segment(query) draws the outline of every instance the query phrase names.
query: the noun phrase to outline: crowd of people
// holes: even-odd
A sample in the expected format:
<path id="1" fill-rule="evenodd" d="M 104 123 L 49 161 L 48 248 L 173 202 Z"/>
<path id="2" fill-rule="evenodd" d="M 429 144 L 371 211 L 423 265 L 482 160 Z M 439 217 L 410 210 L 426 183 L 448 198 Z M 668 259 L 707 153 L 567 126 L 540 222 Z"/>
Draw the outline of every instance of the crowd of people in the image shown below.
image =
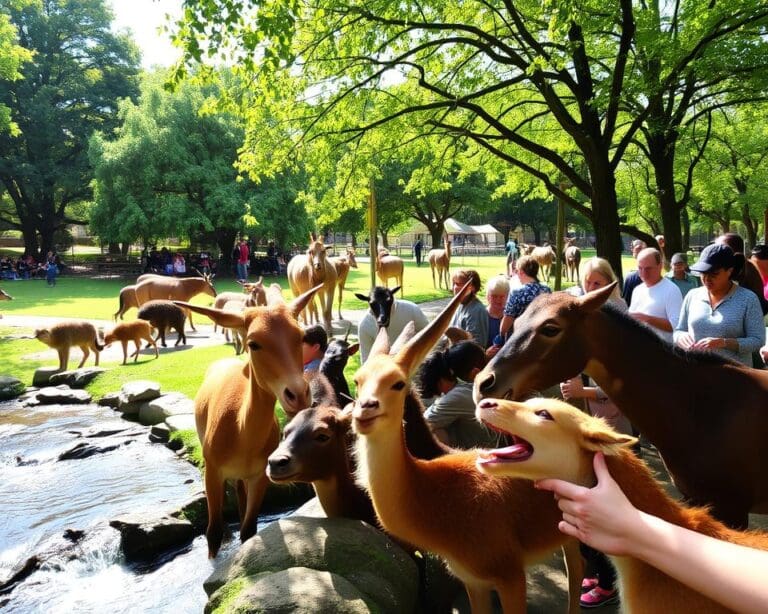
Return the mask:
<path id="1" fill-rule="evenodd" d="M 39 262 L 30 254 L 25 254 L 19 257 L 15 260 L 9 256 L 0 257 L 0 279 L 5 280 L 13 280 L 46 279 L 48 286 L 55 286 L 57 277 L 62 267 L 62 265 L 59 255 L 53 251 L 48 251 L 45 258 Z"/>

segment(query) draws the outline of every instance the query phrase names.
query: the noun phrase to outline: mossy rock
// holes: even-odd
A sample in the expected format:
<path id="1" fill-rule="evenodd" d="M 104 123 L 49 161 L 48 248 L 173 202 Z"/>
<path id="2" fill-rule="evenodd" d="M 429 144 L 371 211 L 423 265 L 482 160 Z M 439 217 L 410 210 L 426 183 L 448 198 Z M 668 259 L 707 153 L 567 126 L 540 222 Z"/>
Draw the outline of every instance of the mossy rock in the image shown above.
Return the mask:
<path id="1" fill-rule="evenodd" d="M 17 397 L 24 393 L 26 389 L 25 384 L 20 380 L 14 377 L 6 375 L 0 375 L 0 401 L 9 400 Z"/>

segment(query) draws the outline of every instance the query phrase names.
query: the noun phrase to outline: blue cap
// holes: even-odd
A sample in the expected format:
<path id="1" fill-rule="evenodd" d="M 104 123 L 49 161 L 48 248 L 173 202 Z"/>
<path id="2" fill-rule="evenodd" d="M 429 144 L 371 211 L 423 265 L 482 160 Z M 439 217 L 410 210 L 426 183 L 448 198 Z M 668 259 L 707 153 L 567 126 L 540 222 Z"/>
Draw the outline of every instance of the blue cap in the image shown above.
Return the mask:
<path id="1" fill-rule="evenodd" d="M 732 249 L 728 246 L 724 244 L 713 244 L 706 247 L 701 253 L 697 262 L 691 266 L 691 270 L 701 273 L 707 273 L 714 270 L 733 268 L 735 265 L 735 255 Z"/>

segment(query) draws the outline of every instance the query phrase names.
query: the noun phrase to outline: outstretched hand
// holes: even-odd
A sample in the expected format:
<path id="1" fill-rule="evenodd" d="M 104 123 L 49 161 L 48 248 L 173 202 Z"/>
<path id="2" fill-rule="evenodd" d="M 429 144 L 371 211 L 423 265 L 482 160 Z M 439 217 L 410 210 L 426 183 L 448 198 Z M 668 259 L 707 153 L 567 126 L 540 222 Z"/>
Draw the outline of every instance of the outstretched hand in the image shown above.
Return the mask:
<path id="1" fill-rule="evenodd" d="M 635 532 L 641 528 L 641 514 L 630 502 L 610 475 L 603 454 L 598 452 L 594 455 L 593 464 L 598 484 L 592 488 L 583 487 L 566 481 L 555 479 L 538 480 L 535 484 L 536 488 L 553 491 L 559 507 L 563 513 L 563 519 L 558 526 L 560 531 L 570 536 L 574 537 L 600 551 L 614 555 L 626 555 L 635 536 Z"/>

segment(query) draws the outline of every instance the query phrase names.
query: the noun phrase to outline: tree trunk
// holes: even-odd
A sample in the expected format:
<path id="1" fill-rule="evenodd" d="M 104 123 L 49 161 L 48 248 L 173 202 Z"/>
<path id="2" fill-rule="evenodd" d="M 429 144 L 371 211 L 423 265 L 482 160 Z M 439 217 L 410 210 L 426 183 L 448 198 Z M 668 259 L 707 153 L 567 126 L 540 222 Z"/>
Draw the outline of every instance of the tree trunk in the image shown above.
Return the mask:
<path id="1" fill-rule="evenodd" d="M 620 232 L 620 224 L 615 186 L 615 177 L 607 161 L 607 155 L 601 159 L 600 155 L 592 156 L 589 168 L 593 192 L 592 201 L 593 225 L 595 233 L 595 244 L 597 255 L 608 260 L 621 283 L 623 283 L 623 275 L 621 259 L 623 248 Z"/>
<path id="2" fill-rule="evenodd" d="M 690 237 L 691 229 L 690 218 L 687 207 L 681 211 L 682 237 L 682 252 L 685 253 L 690 250 Z"/>
<path id="3" fill-rule="evenodd" d="M 109 243 L 108 241 L 108 248 L 107 250 L 108 254 L 113 255 L 118 255 L 121 253 L 120 246 L 119 242 L 114 241 L 110 241 Z"/>
<path id="4" fill-rule="evenodd" d="M 381 237 L 381 243 L 383 248 L 389 250 L 389 246 L 388 233 L 384 230 L 380 228 L 379 230 Z"/>
<path id="5" fill-rule="evenodd" d="M 231 256 L 235 243 L 238 234 L 236 230 L 226 229 L 215 230 L 216 242 L 221 253 L 221 257 L 219 263 L 217 271 L 217 276 L 226 276 L 233 273 L 233 268 L 234 264 Z"/>
<path id="6" fill-rule="evenodd" d="M 443 224 L 433 225 L 428 226 L 429 231 L 431 236 L 432 246 L 433 249 L 439 249 L 443 247 L 442 243 L 443 243 L 442 237 L 443 235 Z"/>
<path id="7" fill-rule="evenodd" d="M 40 260 L 39 246 L 36 229 L 30 223 L 23 223 L 22 232 L 24 243 L 25 253 L 32 255 L 36 261 Z"/>
<path id="8" fill-rule="evenodd" d="M 680 207 L 676 197 L 674 173 L 675 140 L 666 138 L 662 135 L 656 135 L 649 139 L 649 159 L 654 169 L 657 195 L 662 221 L 663 233 L 665 240 L 665 259 L 668 263 L 674 253 L 681 252 L 683 247 Z"/>

